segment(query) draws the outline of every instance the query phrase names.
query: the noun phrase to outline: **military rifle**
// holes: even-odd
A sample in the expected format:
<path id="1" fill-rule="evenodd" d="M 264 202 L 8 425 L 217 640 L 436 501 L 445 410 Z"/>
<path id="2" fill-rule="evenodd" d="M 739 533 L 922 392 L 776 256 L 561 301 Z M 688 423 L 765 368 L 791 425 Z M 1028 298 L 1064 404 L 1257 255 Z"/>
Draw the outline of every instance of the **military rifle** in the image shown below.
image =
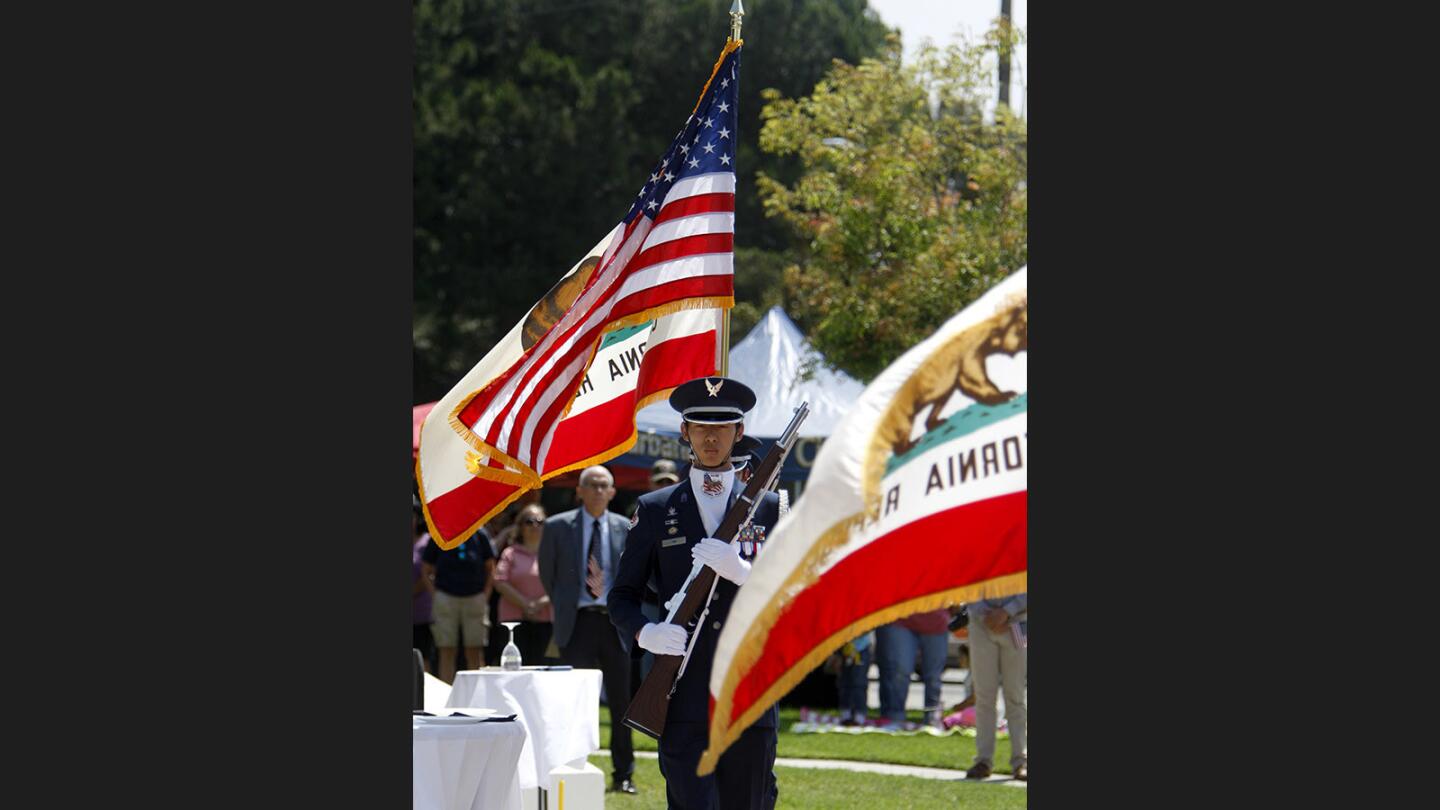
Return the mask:
<path id="1" fill-rule="evenodd" d="M 656 655 L 653 666 L 630 703 L 623 721 L 627 726 L 659 739 L 664 728 L 670 700 L 684 671 L 702 628 L 717 582 L 716 572 L 704 563 L 696 563 L 686 581 L 665 605 L 670 608 L 666 621 L 685 628 L 689 639 L 684 655 Z M 802 402 L 780 439 L 768 451 L 743 491 L 736 499 L 713 535 L 717 539 L 731 543 L 740 532 L 750 524 L 765 492 L 777 486 L 781 466 L 797 438 L 799 426 L 808 415 L 808 402 Z"/>

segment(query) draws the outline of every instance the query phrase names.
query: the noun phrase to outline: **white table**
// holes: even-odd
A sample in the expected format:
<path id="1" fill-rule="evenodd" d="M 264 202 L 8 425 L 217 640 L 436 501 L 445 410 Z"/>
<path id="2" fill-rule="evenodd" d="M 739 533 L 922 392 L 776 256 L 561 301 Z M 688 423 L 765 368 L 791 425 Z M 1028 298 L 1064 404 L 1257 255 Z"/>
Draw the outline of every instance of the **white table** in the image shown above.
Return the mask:
<path id="1" fill-rule="evenodd" d="M 584 759 L 599 749 L 598 708 L 603 673 L 597 669 L 579 669 L 564 671 L 524 670 L 516 672 L 497 669 L 459 671 L 455 676 L 447 707 L 487 707 L 502 715 L 514 714 L 525 729 L 526 737 L 518 764 L 520 789 L 547 788 L 549 774 L 554 768 Z"/>
<path id="2" fill-rule="evenodd" d="M 417 810 L 520 810 L 522 806 L 517 764 L 527 740 L 524 726 L 516 722 L 484 722 L 450 725 L 432 724 L 412 721 L 412 807 Z"/>

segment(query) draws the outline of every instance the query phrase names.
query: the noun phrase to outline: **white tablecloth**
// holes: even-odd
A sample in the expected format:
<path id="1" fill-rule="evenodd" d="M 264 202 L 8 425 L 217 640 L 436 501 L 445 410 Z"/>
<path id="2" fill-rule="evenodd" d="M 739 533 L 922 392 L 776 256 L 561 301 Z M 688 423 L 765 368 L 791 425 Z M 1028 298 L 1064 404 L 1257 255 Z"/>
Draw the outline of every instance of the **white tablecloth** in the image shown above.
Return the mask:
<path id="1" fill-rule="evenodd" d="M 455 725 L 443 725 L 412 722 L 412 807 L 417 810 L 521 810 L 521 793 L 516 766 L 527 740 L 524 727 L 517 722 L 490 722 Z"/>
<path id="2" fill-rule="evenodd" d="M 507 671 L 489 669 L 461 671 L 455 675 L 447 707 L 488 707 L 503 715 L 515 714 L 525 728 L 527 738 L 518 761 L 520 788 L 547 787 L 547 776 L 553 768 L 588 756 L 599 749 L 598 708 L 603 673 L 597 669 L 580 669 L 564 671 Z"/>

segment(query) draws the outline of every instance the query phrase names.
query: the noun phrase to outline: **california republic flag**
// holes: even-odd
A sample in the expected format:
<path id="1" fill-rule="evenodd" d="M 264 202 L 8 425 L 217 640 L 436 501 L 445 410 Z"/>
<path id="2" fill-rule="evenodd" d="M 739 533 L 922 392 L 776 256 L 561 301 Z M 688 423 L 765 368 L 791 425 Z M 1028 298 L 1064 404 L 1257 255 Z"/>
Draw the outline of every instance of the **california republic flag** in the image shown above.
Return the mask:
<path id="1" fill-rule="evenodd" d="M 920 611 L 1027 591 L 1027 392 L 1028 314 L 1026 269 L 1022 268 L 944 324 L 937 332 L 899 358 L 870 385 L 818 453 L 803 497 L 779 523 L 733 604 L 717 644 L 709 685 L 713 701 L 709 745 L 699 762 L 700 775 L 712 772 L 721 753 L 763 712 L 844 643 L 876 627 Z"/>

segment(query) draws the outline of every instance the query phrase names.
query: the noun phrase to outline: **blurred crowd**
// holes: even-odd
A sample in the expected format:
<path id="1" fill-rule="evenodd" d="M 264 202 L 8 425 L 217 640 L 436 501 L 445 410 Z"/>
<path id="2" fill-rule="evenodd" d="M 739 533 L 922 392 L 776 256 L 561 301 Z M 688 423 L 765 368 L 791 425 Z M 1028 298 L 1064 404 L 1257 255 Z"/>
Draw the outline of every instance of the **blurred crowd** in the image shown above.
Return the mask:
<path id="1" fill-rule="evenodd" d="M 604 614 L 604 589 L 616 563 L 588 539 L 609 537 L 611 531 L 622 533 L 637 493 L 627 493 L 624 518 L 608 509 L 617 494 L 610 474 L 602 466 L 585 469 L 574 490 L 530 490 L 455 548 L 444 551 L 429 537 L 416 499 L 412 541 L 414 647 L 422 653 L 428 671 L 450 684 L 459 670 L 496 665 L 509 638 L 502 623 L 515 622 L 513 639 L 525 665 L 567 663 L 592 666 L 607 672 L 602 701 L 625 704 L 639 687 L 653 657 L 636 646 L 626 653 L 628 665 L 617 665 L 609 620 L 588 623 L 583 616 Z M 993 774 L 999 702 L 1003 699 L 1005 721 L 1010 735 L 1010 769 L 1015 778 L 1028 779 L 1026 732 L 1028 597 L 1024 594 L 917 613 L 885 624 L 846 643 L 824 666 L 834 674 L 841 724 L 897 727 L 975 725 L 978 755 L 966 775 L 977 780 Z M 584 583 L 556 583 L 553 560 L 541 566 L 547 530 L 552 542 L 577 536 L 595 566 L 583 574 Z M 953 637 L 961 643 L 957 665 L 965 671 L 965 699 L 947 708 L 942 702 L 941 688 Z M 679 482 L 680 473 L 673 461 L 659 460 L 651 470 L 650 490 Z M 905 707 L 913 677 L 922 685 L 923 705 L 917 722 L 910 720 Z M 873 666 L 879 703 L 873 716 L 868 695 Z M 564 637 L 557 640 L 557 599 L 565 605 L 558 619 Z M 548 515 L 542 500 L 558 501 L 556 514 Z M 645 605 L 653 620 L 660 618 L 658 604 Z M 611 693 L 626 692 L 624 701 L 611 700 Z"/>

